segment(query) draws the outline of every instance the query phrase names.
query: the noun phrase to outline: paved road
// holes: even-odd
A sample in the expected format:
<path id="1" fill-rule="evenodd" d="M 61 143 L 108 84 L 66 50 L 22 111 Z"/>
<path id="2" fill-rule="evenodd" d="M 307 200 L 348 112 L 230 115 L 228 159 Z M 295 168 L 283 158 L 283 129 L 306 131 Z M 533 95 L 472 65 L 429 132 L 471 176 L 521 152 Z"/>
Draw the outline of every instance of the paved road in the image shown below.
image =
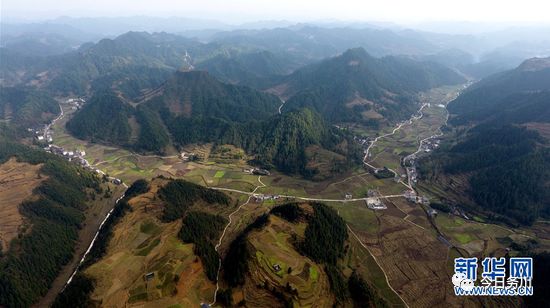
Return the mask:
<path id="1" fill-rule="evenodd" d="M 365 152 L 365 155 L 363 159 L 363 163 L 367 166 L 373 169 L 379 169 L 369 163 L 373 162 L 368 160 L 369 155 L 371 149 L 380 139 L 394 135 L 398 131 L 405 125 L 411 125 L 414 121 L 419 120 L 424 116 L 423 109 L 429 104 L 424 103 L 415 114 L 413 114 L 409 120 L 399 123 L 391 132 L 377 137 L 370 143 Z M 412 190 L 413 189 L 411 185 L 404 182 L 400 178 L 399 182 L 408 188 Z M 399 177 L 400 176 L 395 170 L 388 168 L 388 170 L 392 172 L 395 176 Z M 420 115 L 415 115 L 418 113 Z"/>
<path id="2" fill-rule="evenodd" d="M 279 99 L 281 100 L 281 104 L 278 109 L 278 113 L 281 114 L 282 114 L 282 109 L 283 107 L 286 102 L 286 101 L 280 98 Z"/>

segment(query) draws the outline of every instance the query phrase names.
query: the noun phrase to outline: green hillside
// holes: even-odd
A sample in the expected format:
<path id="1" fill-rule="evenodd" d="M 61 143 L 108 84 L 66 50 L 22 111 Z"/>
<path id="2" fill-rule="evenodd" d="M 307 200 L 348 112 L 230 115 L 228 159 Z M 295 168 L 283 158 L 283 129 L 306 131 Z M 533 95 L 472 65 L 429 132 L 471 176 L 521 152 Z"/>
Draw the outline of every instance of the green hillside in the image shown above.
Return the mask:
<path id="1" fill-rule="evenodd" d="M 366 123 L 379 122 L 383 119 L 390 122 L 394 122 L 409 116 L 417 107 L 414 99 L 417 92 L 439 86 L 462 83 L 464 79 L 452 71 L 436 63 L 420 62 L 408 58 L 394 57 L 374 58 L 361 48 L 347 50 L 341 55 L 300 69 L 279 81 L 279 86 L 285 89 L 283 95 L 289 97 L 285 106 L 285 110 L 304 107 L 310 107 L 319 112 L 330 122 L 361 122 Z"/>
<path id="2" fill-rule="evenodd" d="M 469 182 L 468 194 L 475 203 L 475 209 L 485 213 L 493 219 L 511 223 L 532 224 L 538 217 L 548 217 L 550 213 L 550 195 L 547 188 L 550 183 L 550 140 L 546 129 L 550 124 L 550 83 L 548 83 L 550 71 L 544 60 L 535 59 L 526 61 L 517 69 L 491 76 L 475 85 L 450 104 L 449 109 L 452 113 L 451 122 L 457 130 L 467 131 L 453 143 L 436 152 L 433 158 L 425 160 L 421 169 L 427 178 L 436 180 L 438 175 L 432 171 L 440 168 L 447 175 L 467 175 Z M 461 124 L 470 124 L 467 128 Z"/>
<path id="3" fill-rule="evenodd" d="M 0 90 L 0 120 L 6 121 L 17 128 L 22 128 L 35 127 L 46 123 L 52 120 L 60 112 L 58 104 L 51 96 L 44 92 L 29 88 L 17 87 L 2 87 Z"/>
<path id="4" fill-rule="evenodd" d="M 26 232 L 22 232 L 19 237 L 11 241 L 8 251 L 0 253 L 0 305 L 8 307 L 29 307 L 47 292 L 62 266 L 72 259 L 75 244 L 78 238 L 78 233 L 84 219 L 84 212 L 88 207 L 89 196 L 102 193 L 99 179 L 93 174 L 58 157 L 30 147 L 8 142 L 0 142 L 0 163 L 4 163 L 12 157 L 16 157 L 19 162 L 26 162 L 33 165 L 43 164 L 39 171 L 41 175 L 48 178 L 34 191 L 33 196 L 19 206 L 20 213 L 27 219 L 25 227 Z"/>

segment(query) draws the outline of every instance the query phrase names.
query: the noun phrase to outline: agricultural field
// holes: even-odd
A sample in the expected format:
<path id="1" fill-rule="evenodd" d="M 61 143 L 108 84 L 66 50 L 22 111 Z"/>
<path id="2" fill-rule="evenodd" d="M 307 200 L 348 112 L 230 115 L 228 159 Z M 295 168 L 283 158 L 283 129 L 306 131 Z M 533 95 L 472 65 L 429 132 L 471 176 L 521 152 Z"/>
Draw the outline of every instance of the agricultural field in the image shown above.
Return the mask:
<path id="1" fill-rule="evenodd" d="M 275 299 L 271 291 L 278 289 L 282 291 L 288 286 L 293 289 L 292 301 L 294 306 L 303 307 L 315 306 L 320 307 L 330 306 L 334 299 L 330 295 L 330 286 L 323 268 L 308 258 L 303 256 L 297 252 L 292 243 L 291 237 L 293 233 L 299 238 L 303 238 L 305 223 L 293 224 L 271 214 L 269 224 L 261 230 L 252 232 L 247 239 L 252 247 L 253 255 L 249 263 L 250 267 L 249 275 L 243 288 L 245 302 L 252 307 L 267 307 L 272 305 Z"/>
<path id="2" fill-rule="evenodd" d="M 10 241 L 20 233 L 24 223 L 24 219 L 19 210 L 19 205 L 25 200 L 30 198 L 34 189 L 39 186 L 41 182 L 48 178 L 40 175 L 41 164 L 37 165 L 33 165 L 26 163 L 20 163 L 13 158 L 0 165 L 0 200 L 2 200 L 2 205 L 0 208 L 0 247 L 3 251 L 7 251 Z"/>
<path id="3" fill-rule="evenodd" d="M 200 260 L 193 252 L 193 244 L 185 244 L 177 237 L 183 223 L 179 220 L 169 223 L 161 222 L 158 218 L 161 214 L 163 206 L 156 196 L 157 189 L 167 180 L 155 179 L 151 184 L 151 188 L 149 192 L 133 198 L 128 202 L 132 209 L 128 212 L 115 227 L 107 249 L 107 254 L 96 263 L 86 269 L 85 273 L 97 280 L 97 285 L 91 297 L 95 301 L 101 302 L 103 306 L 116 307 L 124 307 L 128 304 L 134 304 L 166 307 L 179 304 L 183 307 L 198 306 L 202 303 L 211 301 L 215 290 L 215 284 L 207 278 Z M 214 209 L 207 209 L 200 205 L 200 210 L 217 213 L 225 216 L 234 208 Z"/>
<path id="4" fill-rule="evenodd" d="M 259 176 L 244 172 L 248 167 L 243 150 L 231 146 L 191 145 L 184 148 L 184 152 L 197 154 L 199 161 L 183 161 L 178 157 L 141 156 L 125 150 L 79 141 L 64 133 L 62 128 L 57 127 L 60 132 L 59 144 L 80 144 L 93 159 L 89 162 L 126 181 L 162 175 L 169 177 L 180 178 L 208 187 L 230 189 L 235 205 L 243 205 L 231 215 L 231 222 L 218 250 L 222 256 L 235 236 L 260 215 L 267 212 L 277 204 L 293 200 L 287 196 L 317 199 L 335 208 L 350 227 L 349 251 L 341 265 L 347 276 L 353 267 L 371 284 L 376 286 L 382 297 L 396 307 L 403 306 L 403 301 L 412 306 L 438 306 L 452 298 L 452 305 L 469 305 L 473 299 L 451 297 L 452 258 L 461 255 L 485 255 L 501 252 L 512 239 L 517 239 L 517 233 L 497 226 L 468 221 L 441 213 L 432 221 L 426 213 L 427 206 L 407 202 L 403 197 L 380 198 L 388 209 L 375 211 L 367 208 L 365 201 L 344 201 L 345 195 L 350 194 L 355 198 L 366 198 L 371 191 L 381 196 L 401 195 L 409 187 L 391 178 L 379 179 L 361 166 L 331 179 L 315 182 L 273 171 L 270 176 Z M 176 236 L 182 222 L 164 224 L 157 220 L 154 214 L 157 209 L 153 200 L 131 201 L 134 210 L 117 226 L 107 257 L 85 271 L 103 282 L 92 297 L 115 307 L 127 302 L 169 306 L 185 299 L 185 305 L 197 305 L 212 298 L 214 286 L 206 277 L 199 260 L 193 255 L 192 245 L 180 243 Z M 289 242 L 289 234 L 300 234 L 300 229 L 287 222 L 275 220 L 268 228 L 252 234 L 251 242 L 255 249 L 252 274 L 244 288 L 246 292 L 234 291 L 234 298 L 260 304 L 271 299 L 258 285 L 265 283 L 272 285 L 293 283 L 304 296 L 293 298 L 298 305 L 307 305 L 322 292 L 328 293 L 322 269 L 297 253 Z M 440 132 L 439 127 L 444 124 L 446 115 L 445 109 L 433 103 L 423 109 L 423 117 L 405 125 L 393 135 L 382 139 L 372 148 L 371 162 L 376 166 L 385 166 L 404 173 L 400 165 L 400 158 L 416 151 L 420 140 Z M 274 195 L 284 195 L 281 199 L 257 202 L 248 196 L 251 192 Z M 110 281 L 106 277 L 124 277 L 123 273 L 111 272 L 126 265 L 127 278 Z M 423 187 L 421 191 L 435 201 L 439 197 Z M 147 281 L 142 278 L 149 271 L 155 271 L 155 277 Z M 450 95 L 448 89 L 432 95 L 442 98 Z M 146 213 L 142 207 L 146 202 L 153 205 Z M 275 272 L 273 267 L 276 262 L 283 269 Z M 190 277 L 185 286 L 181 281 L 182 277 Z M 440 238 L 441 233 L 449 240 L 451 245 Z M 129 240 L 122 239 L 122 234 L 130 234 Z M 227 217 L 231 212 L 218 213 Z M 425 102 L 434 99 L 427 95 Z M 169 265 L 160 266 L 159 261 Z"/>

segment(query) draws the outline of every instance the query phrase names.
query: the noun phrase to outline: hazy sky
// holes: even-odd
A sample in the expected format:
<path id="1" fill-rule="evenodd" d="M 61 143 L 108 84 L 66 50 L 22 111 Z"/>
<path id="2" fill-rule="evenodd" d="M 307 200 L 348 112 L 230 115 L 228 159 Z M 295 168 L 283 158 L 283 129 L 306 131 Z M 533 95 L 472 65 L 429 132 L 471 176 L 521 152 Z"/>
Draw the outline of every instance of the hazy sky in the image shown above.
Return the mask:
<path id="1" fill-rule="evenodd" d="M 482 21 L 493 22 L 497 21 L 550 22 L 550 0 L 376 0 L 250 0 L 83 0 L 0 0 L 2 13 L 2 17 L 8 20 L 19 19 L 35 20 L 54 18 L 60 16 L 84 17 L 146 15 L 153 16 L 174 16 L 207 19 L 215 19 L 231 23 L 235 23 L 271 19 L 285 19 L 295 21 L 308 21 L 326 19 L 365 21 L 383 21 L 406 22 L 429 21 Z"/>

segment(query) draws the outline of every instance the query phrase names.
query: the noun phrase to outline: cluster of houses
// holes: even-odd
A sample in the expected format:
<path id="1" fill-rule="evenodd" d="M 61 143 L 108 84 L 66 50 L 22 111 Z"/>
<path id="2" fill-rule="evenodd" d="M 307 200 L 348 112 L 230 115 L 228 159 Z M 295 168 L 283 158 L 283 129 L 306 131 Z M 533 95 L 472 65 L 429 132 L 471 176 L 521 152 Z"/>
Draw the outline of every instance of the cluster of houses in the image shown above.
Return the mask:
<path id="1" fill-rule="evenodd" d="M 102 176 L 106 175 L 104 172 L 98 169 L 94 169 L 84 157 L 86 155 L 85 151 L 81 150 L 75 150 L 73 151 L 67 150 L 62 147 L 53 144 L 49 144 L 48 146 L 44 148 L 45 151 L 62 157 L 83 167 Z M 118 185 L 122 184 L 122 180 L 115 178 L 111 178 L 112 183 Z"/>
<path id="2" fill-rule="evenodd" d="M 77 150 L 71 151 L 67 150 L 62 147 L 56 145 L 50 144 L 48 146 L 44 148 L 44 150 L 53 154 L 64 157 L 69 161 L 73 161 L 82 166 L 91 169 L 91 167 L 87 160 L 84 157 L 86 153 L 82 150 Z"/>
<path id="3" fill-rule="evenodd" d="M 259 175 L 263 175 L 266 176 L 271 175 L 270 171 L 266 170 L 267 169 L 255 168 L 247 168 L 242 170 L 244 171 L 242 172 L 249 174 Z"/>
<path id="4" fill-rule="evenodd" d="M 430 204 L 430 202 L 428 198 L 424 196 L 420 196 L 413 190 L 408 190 L 403 193 L 403 194 L 406 199 L 410 202 L 419 204 L 428 205 Z"/>
<path id="5" fill-rule="evenodd" d="M 49 130 L 47 125 L 42 128 L 27 128 L 27 131 L 34 134 L 34 139 L 40 143 L 52 143 L 53 141 L 52 132 Z"/>
<path id="6" fill-rule="evenodd" d="M 85 100 L 82 98 L 71 98 L 66 100 L 66 103 L 70 105 L 72 110 L 77 110 L 81 109 L 84 104 L 85 104 Z"/>
<path id="7" fill-rule="evenodd" d="M 280 196 L 278 195 L 260 194 L 254 194 L 253 196 L 254 200 L 256 203 L 260 203 L 264 201 L 271 200 L 276 200 L 280 199 Z"/>
<path id="8" fill-rule="evenodd" d="M 406 167 L 407 176 L 410 180 L 411 183 L 416 184 L 418 180 L 418 176 L 416 166 L 412 165 L 414 166 L 408 167 Z"/>
<path id="9" fill-rule="evenodd" d="M 355 141 L 364 146 L 368 146 L 373 139 L 374 138 L 366 137 L 361 137 L 355 136 L 353 137 L 354 141 Z M 364 153 L 366 154 L 366 149 Z"/>
<path id="10" fill-rule="evenodd" d="M 440 143 L 440 140 L 434 137 L 423 141 L 420 146 L 420 150 L 425 152 L 428 153 L 434 150 L 439 147 Z"/>

